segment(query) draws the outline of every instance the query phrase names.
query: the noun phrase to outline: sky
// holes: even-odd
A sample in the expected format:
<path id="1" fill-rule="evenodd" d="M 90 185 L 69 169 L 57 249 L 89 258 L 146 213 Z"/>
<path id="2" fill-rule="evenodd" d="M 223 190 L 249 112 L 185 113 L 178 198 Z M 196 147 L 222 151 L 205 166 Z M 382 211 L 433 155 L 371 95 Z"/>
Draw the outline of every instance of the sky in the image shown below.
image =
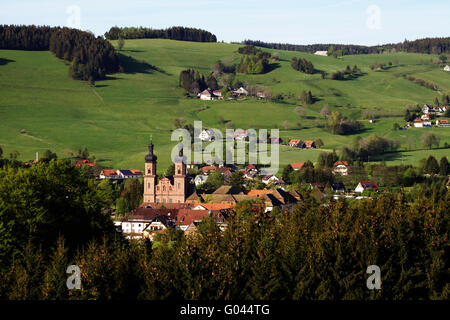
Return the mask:
<path id="1" fill-rule="evenodd" d="M 427 37 L 450 37 L 450 0 L 380 0 L 376 1 L 358 0 L 276 0 L 145 0 L 77 0 L 0 0 L 0 24 L 27 24 L 76 27 L 83 30 L 88 30 L 98 35 L 102 35 L 113 26 L 143 26 L 157 29 L 178 26 L 194 27 L 207 30 L 215 34 L 219 41 L 232 42 L 248 39 L 269 42 L 301 44 L 328 43 L 370 45 L 401 42 L 406 39 L 411 40 Z"/>

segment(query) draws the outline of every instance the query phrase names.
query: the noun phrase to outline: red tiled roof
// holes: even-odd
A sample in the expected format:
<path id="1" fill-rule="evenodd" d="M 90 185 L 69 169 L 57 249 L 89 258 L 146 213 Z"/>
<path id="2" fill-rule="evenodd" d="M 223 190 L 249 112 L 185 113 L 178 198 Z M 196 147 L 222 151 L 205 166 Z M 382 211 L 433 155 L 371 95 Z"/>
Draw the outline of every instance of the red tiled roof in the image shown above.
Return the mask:
<path id="1" fill-rule="evenodd" d="M 306 146 L 307 147 L 312 147 L 314 145 L 314 141 L 304 141 L 304 143 Z"/>
<path id="2" fill-rule="evenodd" d="M 83 165 L 91 166 L 91 167 L 95 166 L 95 163 L 93 163 L 88 160 L 77 160 L 76 163 L 76 167 L 78 167 L 78 168 L 82 166 Z"/>
<path id="3" fill-rule="evenodd" d="M 334 163 L 334 165 L 335 167 L 339 165 L 341 165 L 348 166 L 348 162 L 346 161 L 338 161 Z"/>
<path id="4" fill-rule="evenodd" d="M 115 169 L 103 169 L 102 172 L 104 176 L 111 177 L 117 176 L 117 170 Z"/>
<path id="5" fill-rule="evenodd" d="M 293 139 L 289 141 L 289 145 L 294 144 L 298 144 L 302 141 L 298 139 Z"/>
<path id="6" fill-rule="evenodd" d="M 449 122 L 449 120 L 441 119 L 437 120 L 438 122 L 439 123 L 444 123 L 448 124 Z"/>
<path id="7" fill-rule="evenodd" d="M 217 169 L 217 167 L 213 166 L 207 166 L 202 168 L 203 173 L 215 172 Z"/>
<path id="8" fill-rule="evenodd" d="M 291 167 L 294 169 L 301 169 L 304 165 L 305 163 L 303 162 L 301 163 L 291 163 Z"/>

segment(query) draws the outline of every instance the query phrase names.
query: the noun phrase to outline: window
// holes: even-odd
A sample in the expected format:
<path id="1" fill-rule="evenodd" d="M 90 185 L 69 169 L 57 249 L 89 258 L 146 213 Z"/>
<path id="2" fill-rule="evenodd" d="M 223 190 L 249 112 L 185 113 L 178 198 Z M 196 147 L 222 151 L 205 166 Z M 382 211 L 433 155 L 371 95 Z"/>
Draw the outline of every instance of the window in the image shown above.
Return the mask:
<path id="1" fill-rule="evenodd" d="M 180 189 L 180 183 L 178 183 L 178 189 Z"/>
<path id="2" fill-rule="evenodd" d="M 169 203 L 172 203 L 172 199 L 169 199 Z"/>
<path id="3" fill-rule="evenodd" d="M 150 189 L 151 187 L 151 183 L 148 183 L 148 184 L 147 188 Z"/>
<path id="4" fill-rule="evenodd" d="M 166 203 L 166 199 L 164 197 L 163 202 L 164 203 Z"/>

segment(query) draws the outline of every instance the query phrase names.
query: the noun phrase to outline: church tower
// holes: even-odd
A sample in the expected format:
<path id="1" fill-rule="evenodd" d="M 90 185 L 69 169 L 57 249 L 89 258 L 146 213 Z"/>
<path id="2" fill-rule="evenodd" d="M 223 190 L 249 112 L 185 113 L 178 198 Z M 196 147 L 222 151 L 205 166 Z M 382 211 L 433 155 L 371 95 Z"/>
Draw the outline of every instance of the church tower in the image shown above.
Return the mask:
<path id="1" fill-rule="evenodd" d="M 157 156 L 153 154 L 153 145 L 151 138 L 148 147 L 149 152 L 145 157 L 145 162 L 144 185 L 144 191 L 143 200 L 144 202 L 155 203 L 155 190 L 157 181 L 156 170 Z"/>
<path id="2" fill-rule="evenodd" d="M 178 155 L 175 159 L 175 172 L 173 178 L 174 178 L 174 182 L 175 196 L 176 198 L 174 202 L 184 203 L 186 199 L 187 187 L 187 175 L 186 156 L 183 155 L 183 146 L 180 142 L 179 147 L 179 151 Z"/>

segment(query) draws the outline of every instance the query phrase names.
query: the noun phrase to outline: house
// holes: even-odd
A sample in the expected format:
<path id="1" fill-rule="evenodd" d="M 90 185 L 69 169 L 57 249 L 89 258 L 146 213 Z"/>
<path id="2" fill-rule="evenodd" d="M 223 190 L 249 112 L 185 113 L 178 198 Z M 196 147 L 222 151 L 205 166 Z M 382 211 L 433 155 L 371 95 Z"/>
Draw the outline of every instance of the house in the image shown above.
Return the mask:
<path id="1" fill-rule="evenodd" d="M 377 191 L 378 189 L 378 187 L 374 181 L 361 181 L 363 182 L 359 182 L 359 183 L 355 189 L 355 192 L 361 193 L 364 191 Z"/>
<path id="2" fill-rule="evenodd" d="M 266 97 L 265 93 L 263 92 L 257 92 L 256 95 L 259 99 L 265 99 Z"/>
<path id="3" fill-rule="evenodd" d="M 349 166 L 347 161 L 338 161 L 333 164 L 333 174 L 338 175 L 348 175 L 348 166 Z"/>
<path id="4" fill-rule="evenodd" d="M 430 120 L 425 120 L 423 121 L 423 125 L 424 127 L 428 126 L 432 126 L 432 121 Z"/>
<path id="5" fill-rule="evenodd" d="M 202 168 L 203 175 L 204 174 L 206 175 L 212 172 L 216 172 L 218 168 L 214 166 L 206 166 Z"/>
<path id="6" fill-rule="evenodd" d="M 232 172 L 231 168 L 227 167 L 221 167 L 216 170 L 223 175 L 225 183 L 226 182 L 228 182 L 232 174 Z"/>
<path id="7" fill-rule="evenodd" d="M 328 51 L 317 51 L 313 54 L 323 56 L 328 56 Z"/>
<path id="8" fill-rule="evenodd" d="M 139 208 L 130 212 L 126 217 L 122 219 L 121 229 L 128 239 L 142 239 L 143 235 L 143 231 L 153 222 L 155 218 L 161 215 L 175 216 L 177 211 L 170 209 L 163 209 L 143 208 Z"/>
<path id="9" fill-rule="evenodd" d="M 292 167 L 294 171 L 298 171 L 298 170 L 302 169 L 305 163 L 303 162 L 299 163 L 291 163 L 291 167 Z"/>
<path id="10" fill-rule="evenodd" d="M 237 129 L 236 131 L 235 129 L 233 136 L 235 140 L 246 140 L 244 139 L 248 137 L 248 132 L 245 130 L 241 129 Z"/>
<path id="11" fill-rule="evenodd" d="M 425 113 L 427 114 L 422 114 L 420 118 L 423 120 L 431 120 L 431 116 L 430 113 Z"/>
<path id="12" fill-rule="evenodd" d="M 304 148 L 303 147 L 303 141 L 302 141 L 298 139 L 293 139 L 289 141 L 288 145 L 292 147 Z"/>
<path id="13" fill-rule="evenodd" d="M 118 174 L 116 169 L 103 169 L 100 174 L 99 177 L 100 179 L 117 180 L 121 179 Z"/>
<path id="14" fill-rule="evenodd" d="M 194 179 L 195 186 L 198 186 L 206 182 L 208 178 L 208 175 L 203 174 L 201 175 L 197 175 Z"/>
<path id="15" fill-rule="evenodd" d="M 344 193 L 346 192 L 345 185 L 341 182 L 337 183 L 335 183 L 331 184 L 331 187 L 334 193 Z"/>
<path id="16" fill-rule="evenodd" d="M 450 71 L 450 66 L 448 65 L 446 65 L 443 70 L 446 71 Z"/>
<path id="17" fill-rule="evenodd" d="M 262 178 L 262 182 L 267 185 L 267 184 L 272 183 L 277 183 L 279 180 L 279 178 L 274 175 L 267 175 Z"/>
<path id="18" fill-rule="evenodd" d="M 213 94 L 216 98 L 220 100 L 221 99 L 223 99 L 223 96 L 221 91 L 219 90 L 215 90 L 214 89 Z"/>
<path id="19" fill-rule="evenodd" d="M 437 120 L 436 121 L 436 126 L 442 127 L 446 127 L 450 126 L 449 121 L 450 120 L 443 119 L 439 119 Z"/>
<path id="20" fill-rule="evenodd" d="M 243 95 L 248 96 L 249 93 L 245 88 L 241 87 L 239 89 L 232 91 L 232 93 L 238 96 L 239 96 Z"/>
<path id="21" fill-rule="evenodd" d="M 153 241 L 156 234 L 159 234 L 170 228 L 174 229 L 176 226 L 175 221 L 171 218 L 171 214 L 170 212 L 166 215 L 159 215 L 152 219 L 150 223 L 146 225 L 142 232 L 142 238 L 145 239 L 147 238 Z"/>
<path id="22" fill-rule="evenodd" d="M 251 180 L 255 178 L 259 173 L 259 171 L 254 164 L 249 164 L 244 170 L 244 178 L 251 179 Z"/>
<path id="23" fill-rule="evenodd" d="M 284 141 L 279 137 L 269 137 L 269 140 L 271 144 L 280 144 Z"/>
<path id="24" fill-rule="evenodd" d="M 95 163 L 91 162 L 88 160 L 77 160 L 75 165 L 77 168 L 81 168 L 84 165 L 92 167 L 96 166 L 95 165 Z"/>
<path id="25" fill-rule="evenodd" d="M 434 108 L 430 105 L 426 104 L 422 107 L 422 113 L 426 114 L 432 111 L 433 109 Z"/>
<path id="26" fill-rule="evenodd" d="M 308 149 L 316 148 L 315 142 L 313 141 L 304 141 L 302 147 Z"/>
<path id="27" fill-rule="evenodd" d="M 418 118 L 414 120 L 414 127 L 422 127 L 424 126 L 423 123 L 422 119 Z"/>
<path id="28" fill-rule="evenodd" d="M 120 179 L 139 178 L 143 176 L 142 172 L 140 170 L 134 169 L 128 169 L 124 170 L 117 170 L 117 174 L 119 178 Z"/>
<path id="29" fill-rule="evenodd" d="M 214 91 L 208 88 L 209 89 L 206 89 L 200 93 L 199 92 L 198 96 L 200 99 L 201 100 L 215 100 L 219 98 L 219 97 L 214 94 Z"/>
<path id="30" fill-rule="evenodd" d="M 210 129 L 206 129 L 202 131 L 198 137 L 201 141 L 211 141 L 214 137 L 214 131 Z"/>

